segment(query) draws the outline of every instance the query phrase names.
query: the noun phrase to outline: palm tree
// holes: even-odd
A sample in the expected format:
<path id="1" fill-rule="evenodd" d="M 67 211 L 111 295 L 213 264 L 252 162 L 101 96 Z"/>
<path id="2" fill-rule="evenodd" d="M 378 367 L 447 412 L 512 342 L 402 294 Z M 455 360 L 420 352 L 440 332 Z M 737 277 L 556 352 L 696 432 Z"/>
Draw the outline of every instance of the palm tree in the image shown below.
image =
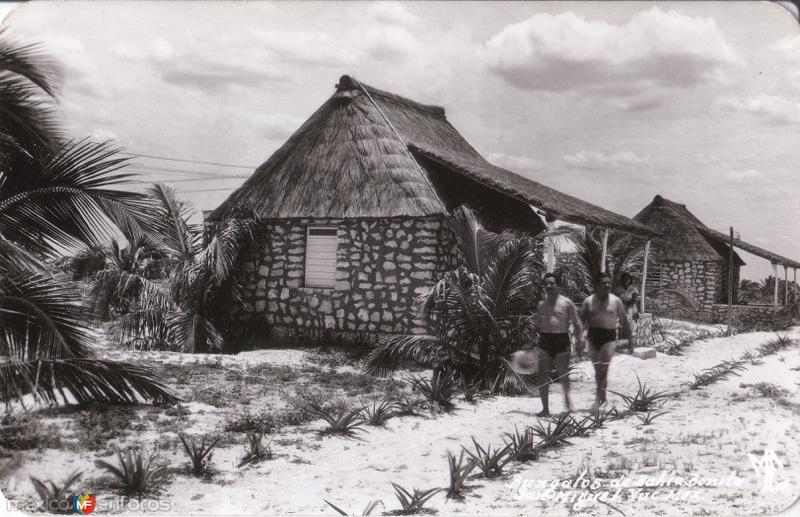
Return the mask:
<path id="1" fill-rule="evenodd" d="M 61 138 L 51 108 L 55 89 L 51 66 L 44 60 L 39 46 L 14 44 L 4 31 L 0 31 L 0 329 L 0 397 L 8 408 L 12 399 L 24 403 L 27 394 L 37 401 L 85 402 L 91 400 L 118 402 L 135 402 L 140 400 L 171 401 L 175 398 L 145 370 L 137 366 L 95 358 L 92 344 L 96 336 L 86 323 L 86 316 L 78 288 L 66 275 L 52 272 L 46 262 L 80 246 L 95 246 L 121 228 L 130 235 L 145 236 L 150 219 L 147 198 L 137 194 L 111 188 L 129 175 L 120 172 L 127 162 L 110 144 L 84 141 L 66 142 Z"/>
<path id="2" fill-rule="evenodd" d="M 535 327 L 532 314 L 538 292 L 538 280 L 542 272 L 540 260 L 541 241 L 510 233 L 496 234 L 485 229 L 473 212 L 465 208 L 454 210 L 450 226 L 455 236 L 461 265 L 445 274 L 430 291 L 419 299 L 422 313 L 437 329 L 436 335 L 414 335 L 385 338 L 369 355 L 365 369 L 368 374 L 386 375 L 409 360 L 434 368 L 434 382 L 443 374 L 457 373 L 470 384 L 479 384 L 496 392 L 519 391 L 529 380 L 513 372 L 506 358 L 509 353 L 531 342 Z"/>
<path id="3" fill-rule="evenodd" d="M 255 220 L 244 214 L 234 214 L 215 226 L 207 246 L 202 244 L 203 226 L 190 224 L 190 206 L 177 199 L 171 187 L 156 184 L 149 191 L 151 197 L 158 201 L 157 215 L 161 222 L 158 227 L 159 240 L 156 248 L 168 265 L 169 275 L 163 282 L 156 282 L 135 271 L 123 271 L 118 268 L 100 271 L 93 282 L 94 305 L 98 306 L 106 293 L 112 293 L 110 299 L 125 300 L 130 310 L 113 323 L 116 339 L 129 343 L 139 343 L 146 347 L 197 352 L 220 350 L 233 342 L 235 331 L 227 309 L 239 300 L 239 285 L 236 280 L 235 265 L 242 245 L 251 239 Z"/>
<path id="4" fill-rule="evenodd" d="M 593 280 L 601 272 L 602 252 L 602 234 L 600 229 L 586 228 L 564 229 L 561 235 L 575 248 L 576 259 L 569 268 L 563 271 L 563 294 L 576 301 L 581 301 L 593 293 Z M 641 240 L 629 234 L 610 231 L 607 243 L 606 270 L 617 284 L 622 273 L 626 272 L 641 279 L 644 251 Z M 687 315 L 692 311 L 699 310 L 700 304 L 691 293 L 676 284 L 648 287 L 644 304 L 649 311 L 660 312 L 660 299 L 666 296 L 677 298 L 686 309 Z M 648 257 L 648 270 L 653 270 L 661 266 L 657 253 L 651 253 Z"/>

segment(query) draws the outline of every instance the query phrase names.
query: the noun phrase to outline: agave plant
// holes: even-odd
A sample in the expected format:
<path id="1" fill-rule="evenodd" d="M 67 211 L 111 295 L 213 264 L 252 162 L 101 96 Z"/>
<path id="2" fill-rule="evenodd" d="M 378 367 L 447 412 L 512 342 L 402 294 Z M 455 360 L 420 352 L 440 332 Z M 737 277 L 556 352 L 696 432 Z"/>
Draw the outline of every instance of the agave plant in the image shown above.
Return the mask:
<path id="1" fill-rule="evenodd" d="M 483 447 L 472 436 L 472 441 L 475 448 L 474 452 L 462 446 L 462 450 L 474 460 L 478 469 L 479 469 L 484 477 L 489 478 L 497 477 L 502 474 L 502 469 L 512 458 L 509 453 L 510 447 L 507 443 L 505 447 L 493 450 L 491 446 Z"/>
<path id="2" fill-rule="evenodd" d="M 107 471 L 113 475 L 126 494 L 140 496 L 148 494 L 154 490 L 156 485 L 167 473 L 166 469 L 156 464 L 157 456 L 155 452 L 148 452 L 142 449 L 128 449 L 124 455 L 117 447 L 115 450 L 119 465 L 113 465 L 103 460 L 95 461 L 96 466 Z"/>
<path id="3" fill-rule="evenodd" d="M 537 240 L 511 233 L 497 234 L 486 230 L 472 211 L 464 207 L 454 210 L 451 227 L 456 239 L 461 266 L 445 274 L 418 302 L 425 318 L 436 320 L 437 334 L 387 337 L 368 356 L 365 371 L 374 375 L 387 375 L 409 360 L 433 368 L 435 377 L 444 370 L 463 376 L 468 385 L 478 384 L 493 391 L 521 391 L 529 384 L 526 378 L 515 373 L 504 359 L 511 352 L 530 342 L 534 328 L 532 313 L 537 293 L 535 287 L 543 268 L 537 257 Z"/>
<path id="4" fill-rule="evenodd" d="M 16 44 L 5 30 L 0 30 L 0 328 L 0 356 L 8 359 L 0 364 L 0 396 L 8 411 L 11 400 L 23 402 L 28 394 L 39 400 L 71 402 L 93 400 L 124 402 L 147 400 L 167 401 L 175 398 L 147 372 L 128 364 L 95 359 L 92 344 L 96 337 L 87 324 L 79 288 L 65 275 L 56 273 L 49 263 L 67 251 L 76 251 L 86 246 L 98 246 L 121 230 L 129 235 L 146 238 L 155 223 L 148 199 L 140 194 L 118 190 L 114 187 L 131 176 L 122 171 L 129 161 L 111 144 L 85 141 L 71 142 L 62 139 L 51 108 L 57 81 L 52 74 L 53 68 L 37 44 Z"/>
<path id="5" fill-rule="evenodd" d="M 448 463 L 450 482 L 447 492 L 447 498 L 462 499 L 463 495 L 464 486 L 468 477 L 478 464 L 478 460 L 474 458 L 470 458 L 466 461 L 465 451 L 462 449 L 457 459 L 450 451 L 447 452 L 448 458 Z"/>
<path id="6" fill-rule="evenodd" d="M 401 509 L 391 512 L 391 514 L 398 515 L 413 515 L 423 513 L 427 508 L 423 505 L 431 498 L 444 489 L 442 488 L 434 488 L 426 490 L 421 490 L 414 488 L 410 491 L 393 482 L 392 484 L 397 498 L 401 505 Z"/>
<path id="7" fill-rule="evenodd" d="M 219 436 L 211 438 L 203 436 L 199 443 L 193 438 L 189 438 L 183 433 L 178 433 L 178 436 L 191 463 L 193 475 L 198 476 L 205 474 L 209 472 L 213 455 L 213 451 L 221 439 Z"/>
<path id="8" fill-rule="evenodd" d="M 75 471 L 61 483 L 57 484 L 53 480 L 44 481 L 31 476 L 31 481 L 40 499 L 40 509 L 46 513 L 69 514 L 74 512 L 70 499 L 75 491 L 70 489 L 79 480 L 82 475 L 81 471 Z"/>
<path id="9" fill-rule="evenodd" d="M 662 405 L 666 399 L 674 395 L 668 392 L 655 392 L 652 387 L 642 383 L 637 374 L 637 379 L 638 387 L 637 392 L 633 395 L 627 395 L 612 391 L 611 392 L 621 397 L 628 407 L 628 411 L 635 412 L 647 412 Z"/>

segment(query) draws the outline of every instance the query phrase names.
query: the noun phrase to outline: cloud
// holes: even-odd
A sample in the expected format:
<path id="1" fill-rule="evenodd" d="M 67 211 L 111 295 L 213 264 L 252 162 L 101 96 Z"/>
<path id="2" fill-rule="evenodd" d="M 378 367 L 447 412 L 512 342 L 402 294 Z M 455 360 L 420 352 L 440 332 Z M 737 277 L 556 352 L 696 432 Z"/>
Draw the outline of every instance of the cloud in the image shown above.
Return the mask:
<path id="1" fill-rule="evenodd" d="M 486 42 L 490 70 L 507 82 L 521 89 L 555 91 L 580 91 L 611 95 L 633 95 L 645 88 L 683 86 L 719 81 L 720 77 L 718 70 L 722 66 L 738 64 L 741 60 L 713 19 L 686 16 L 675 11 L 664 12 L 656 6 L 647 11 L 637 13 L 624 25 L 613 25 L 601 20 L 588 20 L 570 11 L 556 15 L 538 14 L 523 22 L 507 26 Z"/>
<path id="2" fill-rule="evenodd" d="M 582 168 L 593 169 L 635 165 L 644 163 L 645 159 L 639 156 L 635 152 L 626 150 L 616 152 L 612 154 L 606 154 L 598 152 L 588 151 L 583 151 L 570 155 L 565 155 L 563 158 L 565 162 L 571 165 Z"/>
<path id="3" fill-rule="evenodd" d="M 754 169 L 747 169 L 743 170 L 737 170 L 729 171 L 724 178 L 731 183 L 742 184 L 758 182 L 764 178 L 764 174 L 761 172 Z"/>
<path id="4" fill-rule="evenodd" d="M 399 2 L 388 1 L 390 2 L 372 2 L 367 9 L 367 14 L 377 21 L 385 24 L 404 25 L 406 26 L 415 23 L 417 20 L 416 16 L 409 12 L 403 4 Z"/>
<path id="5" fill-rule="evenodd" d="M 540 169 L 543 163 L 533 157 L 508 155 L 500 153 L 490 153 L 487 157 L 488 162 L 503 168 L 518 172 L 525 172 L 534 171 Z"/>
<path id="6" fill-rule="evenodd" d="M 745 98 L 741 98 L 730 96 L 720 98 L 715 101 L 714 106 L 719 109 L 732 112 L 746 113 L 763 118 L 775 124 L 783 124 L 800 123 L 800 103 L 779 96 L 764 94 Z"/>
<path id="7" fill-rule="evenodd" d="M 404 28 L 395 26 L 384 26 L 382 27 L 369 27 L 360 32 L 354 39 L 361 42 L 362 47 L 368 56 L 379 61 L 389 62 L 404 59 L 420 50 L 421 46 L 417 38 Z"/>

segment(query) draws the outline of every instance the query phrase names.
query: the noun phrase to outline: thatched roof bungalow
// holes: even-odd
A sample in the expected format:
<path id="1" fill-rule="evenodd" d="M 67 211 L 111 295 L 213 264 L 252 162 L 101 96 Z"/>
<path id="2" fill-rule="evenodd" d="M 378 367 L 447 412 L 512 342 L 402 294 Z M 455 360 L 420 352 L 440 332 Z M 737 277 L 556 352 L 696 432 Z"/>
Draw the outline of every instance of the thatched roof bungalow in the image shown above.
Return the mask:
<path id="1" fill-rule="evenodd" d="M 274 329 L 320 329 L 372 333 L 409 333 L 426 331 L 425 324 L 412 313 L 413 299 L 454 263 L 453 241 L 444 222 L 451 210 L 464 203 L 473 207 L 490 227 L 538 233 L 545 227 L 535 210 L 543 211 L 548 217 L 579 224 L 606 227 L 646 236 L 653 232 L 640 223 L 492 165 L 471 146 L 448 121 L 443 108 L 422 104 L 366 85 L 347 75 L 342 76 L 333 95 L 237 190 L 208 217 L 213 221 L 238 208 L 251 211 L 262 220 L 258 240 L 245 255 L 245 304 L 235 310 L 244 318 L 264 317 Z"/>
<path id="2" fill-rule="evenodd" d="M 648 226 L 659 234 L 652 242 L 651 252 L 656 260 L 647 276 L 650 289 L 668 286 L 681 288 L 690 293 L 703 306 L 708 318 L 713 319 L 712 308 L 714 304 L 728 304 L 728 274 L 730 262 L 730 236 L 709 228 L 687 209 L 686 205 L 678 203 L 656 195 L 651 203 L 641 210 L 634 219 Z M 800 267 L 800 263 L 738 239 L 733 239 L 733 246 L 768 260 L 775 265 L 784 265 L 791 268 Z M 735 303 L 738 298 L 737 288 L 740 278 L 740 269 L 745 263 L 734 250 L 733 255 L 733 299 Z M 667 296 L 660 302 L 667 313 L 679 308 L 685 304 L 675 297 Z"/>

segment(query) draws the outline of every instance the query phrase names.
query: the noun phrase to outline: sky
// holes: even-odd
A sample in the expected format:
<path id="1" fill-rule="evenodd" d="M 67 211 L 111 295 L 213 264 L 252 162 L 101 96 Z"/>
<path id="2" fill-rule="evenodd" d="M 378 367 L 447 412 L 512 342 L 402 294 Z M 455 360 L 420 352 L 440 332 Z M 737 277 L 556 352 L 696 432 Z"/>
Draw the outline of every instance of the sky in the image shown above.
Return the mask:
<path id="1" fill-rule="evenodd" d="M 744 240 L 800 261 L 800 184 L 796 173 L 800 125 L 800 24 L 779 4 L 752 2 L 477 2 L 471 3 L 407 2 L 204 2 L 36 2 L 18 6 L 0 5 L 5 27 L 19 40 L 41 42 L 61 67 L 62 77 L 58 106 L 65 129 L 76 138 L 113 139 L 134 156 L 142 187 L 155 181 L 168 182 L 198 210 L 213 209 L 332 95 L 338 78 L 347 73 L 372 86 L 446 109 L 448 121 L 490 162 L 631 218 L 658 194 L 685 205 L 705 224 L 726 233 L 730 225 Z M 760 279 L 772 273 L 769 261 L 741 252 L 746 263 L 741 277 Z"/>

